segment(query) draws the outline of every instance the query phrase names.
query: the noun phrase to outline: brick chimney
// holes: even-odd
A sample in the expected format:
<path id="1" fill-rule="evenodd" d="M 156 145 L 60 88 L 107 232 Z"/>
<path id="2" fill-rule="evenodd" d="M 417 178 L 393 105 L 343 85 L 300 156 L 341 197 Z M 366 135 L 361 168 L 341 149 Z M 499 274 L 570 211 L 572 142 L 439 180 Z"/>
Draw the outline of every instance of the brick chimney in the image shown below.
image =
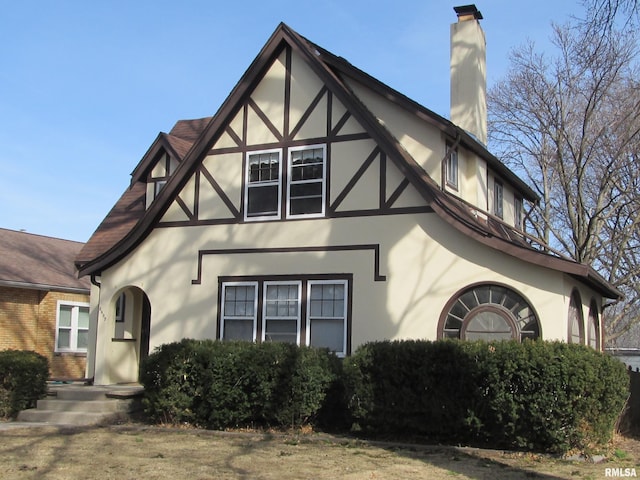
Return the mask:
<path id="1" fill-rule="evenodd" d="M 450 120 L 471 134 L 485 146 L 487 141 L 486 71 L 486 43 L 485 36 L 479 22 L 483 17 L 474 4 L 454 7 L 458 18 L 457 22 L 452 24 L 450 30 L 451 51 L 450 70 Z"/>

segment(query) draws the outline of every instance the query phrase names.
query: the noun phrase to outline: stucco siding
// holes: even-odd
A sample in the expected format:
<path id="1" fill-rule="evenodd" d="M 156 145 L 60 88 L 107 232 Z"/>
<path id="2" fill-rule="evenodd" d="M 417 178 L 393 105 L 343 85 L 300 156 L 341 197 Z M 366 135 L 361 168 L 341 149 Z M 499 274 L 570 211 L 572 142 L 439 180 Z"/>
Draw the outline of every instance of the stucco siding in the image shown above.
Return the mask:
<path id="1" fill-rule="evenodd" d="M 353 274 L 352 321 L 352 348 L 371 340 L 411 338 L 436 339 L 438 320 L 447 301 L 464 286 L 478 282 L 495 282 L 509 286 L 529 300 L 539 316 L 543 338 L 549 340 L 566 340 L 567 332 L 565 296 L 571 289 L 571 279 L 557 272 L 528 264 L 482 245 L 456 231 L 433 214 L 391 216 L 235 224 L 215 227 L 158 228 L 126 259 L 103 273 L 100 296 L 105 303 L 126 286 L 137 286 L 147 294 L 152 306 L 150 347 L 187 338 L 216 338 L 219 277 L 335 274 Z M 368 249 L 336 251 L 303 251 L 305 247 L 372 245 L 380 245 L 380 266 L 376 273 L 374 252 Z M 134 362 L 132 350 L 120 345 L 111 345 L 109 335 L 103 335 L 102 354 L 116 355 L 123 361 Z M 258 247 L 255 252 L 224 254 L 223 250 L 251 248 Z M 200 275 L 198 268 L 198 253 L 201 249 L 217 252 L 202 257 Z M 121 364 L 108 381 L 122 377 Z M 387 277 L 385 281 L 376 281 L 376 274 Z M 263 249 L 291 249 L 274 253 Z"/>

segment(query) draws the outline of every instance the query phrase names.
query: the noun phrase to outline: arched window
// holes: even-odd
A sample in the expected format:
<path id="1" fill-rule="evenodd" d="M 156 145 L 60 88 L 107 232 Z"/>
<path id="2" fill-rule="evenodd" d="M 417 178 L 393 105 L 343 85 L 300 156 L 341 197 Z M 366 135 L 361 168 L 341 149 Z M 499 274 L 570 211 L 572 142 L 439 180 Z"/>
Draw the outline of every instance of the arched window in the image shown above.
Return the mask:
<path id="1" fill-rule="evenodd" d="M 571 296 L 568 315 L 568 325 L 569 329 L 568 334 L 568 342 L 571 343 L 584 344 L 584 322 L 582 310 L 582 304 L 579 293 L 575 290 L 574 290 Z"/>
<path id="2" fill-rule="evenodd" d="M 438 338 L 457 338 L 469 340 L 507 340 L 512 339 L 521 340 L 527 338 L 535 339 L 540 337 L 540 328 L 538 318 L 532 307 L 524 297 L 515 291 L 505 286 L 493 284 L 480 284 L 467 287 L 452 297 L 443 310 L 438 327 Z"/>
<path id="3" fill-rule="evenodd" d="M 596 301 L 592 299 L 590 306 L 588 320 L 588 328 L 587 333 L 588 345 L 596 350 L 600 351 L 600 339 L 599 318 L 598 307 Z"/>

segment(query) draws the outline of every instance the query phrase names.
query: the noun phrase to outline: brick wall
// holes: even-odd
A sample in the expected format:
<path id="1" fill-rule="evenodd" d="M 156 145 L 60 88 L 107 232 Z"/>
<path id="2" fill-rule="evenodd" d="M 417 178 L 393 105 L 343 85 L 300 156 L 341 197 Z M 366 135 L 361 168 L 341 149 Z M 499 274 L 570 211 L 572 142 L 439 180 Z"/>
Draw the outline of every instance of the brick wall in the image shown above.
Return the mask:
<path id="1" fill-rule="evenodd" d="M 81 378 L 85 376 L 86 355 L 69 353 L 57 354 L 54 349 L 57 308 L 57 301 L 60 300 L 89 303 L 89 295 L 15 288 L 0 286 L 0 350 L 8 349 L 33 350 L 44 356 L 49 360 L 50 370 L 50 376 L 54 378 Z"/>

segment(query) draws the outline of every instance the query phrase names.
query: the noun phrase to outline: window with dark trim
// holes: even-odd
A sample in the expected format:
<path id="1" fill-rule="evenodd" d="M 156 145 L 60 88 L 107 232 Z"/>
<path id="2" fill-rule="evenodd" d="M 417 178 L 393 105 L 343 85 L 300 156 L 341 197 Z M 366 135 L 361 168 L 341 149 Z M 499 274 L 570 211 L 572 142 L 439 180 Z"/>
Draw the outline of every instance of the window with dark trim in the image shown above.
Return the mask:
<path id="1" fill-rule="evenodd" d="M 514 201 L 514 226 L 519 229 L 523 229 L 523 201 L 522 197 L 515 196 Z"/>
<path id="2" fill-rule="evenodd" d="M 600 340 L 599 318 L 598 307 L 596 301 L 592 299 L 590 306 L 588 317 L 588 326 L 587 337 L 588 345 L 594 349 L 599 351 L 601 349 Z"/>
<path id="3" fill-rule="evenodd" d="M 347 355 L 349 351 L 349 298 L 350 276 L 323 276 L 319 277 L 301 278 L 288 277 L 268 278 L 245 278 L 237 279 L 233 277 L 220 279 L 219 333 L 218 337 L 223 340 L 267 341 L 284 342 L 329 349 L 339 356 Z"/>
<path id="4" fill-rule="evenodd" d="M 453 148 L 450 144 L 447 144 L 447 153 L 446 158 L 444 163 L 445 175 L 445 179 L 447 186 L 451 187 L 457 190 L 459 185 L 459 173 L 458 150 Z"/>
<path id="5" fill-rule="evenodd" d="M 505 286 L 496 284 L 477 284 L 465 288 L 452 297 L 443 310 L 438 327 L 438 338 L 457 338 L 467 340 L 522 340 L 526 338 L 535 339 L 540 337 L 540 327 L 537 315 L 527 300 L 517 292 Z"/>
<path id="6" fill-rule="evenodd" d="M 502 183 L 496 179 L 494 182 L 494 195 L 493 199 L 494 205 L 493 204 L 494 209 L 494 213 L 498 218 L 503 218 L 504 191 Z"/>
<path id="7" fill-rule="evenodd" d="M 571 296 L 569 305 L 568 320 L 568 343 L 584 344 L 584 322 L 582 310 L 582 303 L 578 292 L 574 291 Z"/>

